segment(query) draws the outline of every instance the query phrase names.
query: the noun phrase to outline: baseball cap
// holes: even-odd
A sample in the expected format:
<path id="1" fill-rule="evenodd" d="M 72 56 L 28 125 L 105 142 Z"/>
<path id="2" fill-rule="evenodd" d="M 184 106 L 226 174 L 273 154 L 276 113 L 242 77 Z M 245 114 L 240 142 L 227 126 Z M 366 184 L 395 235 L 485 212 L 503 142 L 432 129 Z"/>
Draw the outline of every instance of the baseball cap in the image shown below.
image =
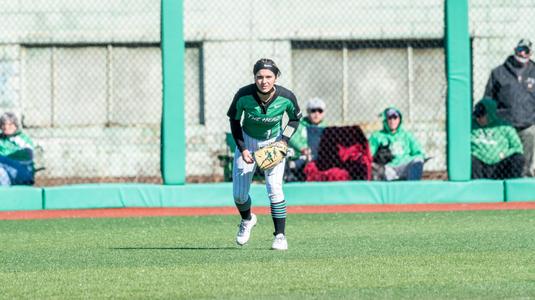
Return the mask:
<path id="1" fill-rule="evenodd" d="M 325 106 L 325 102 L 322 99 L 318 98 L 313 98 L 308 101 L 306 106 L 307 110 L 318 109 L 324 110 L 326 105 Z"/>
<path id="2" fill-rule="evenodd" d="M 387 110 L 386 113 L 387 118 L 394 116 L 395 116 L 399 117 L 400 115 L 398 111 L 392 108 L 391 108 Z"/>
<path id="3" fill-rule="evenodd" d="M 532 47 L 532 42 L 528 39 L 521 39 L 518 43 L 515 49 L 515 51 L 519 52 L 524 50 L 525 51 L 528 53 L 531 53 Z"/>

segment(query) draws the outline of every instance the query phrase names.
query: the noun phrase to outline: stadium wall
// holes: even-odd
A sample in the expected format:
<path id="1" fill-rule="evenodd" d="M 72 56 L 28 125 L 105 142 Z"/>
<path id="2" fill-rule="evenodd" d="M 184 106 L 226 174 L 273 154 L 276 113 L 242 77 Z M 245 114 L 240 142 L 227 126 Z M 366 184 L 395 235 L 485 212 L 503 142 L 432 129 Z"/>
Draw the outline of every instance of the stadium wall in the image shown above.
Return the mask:
<path id="1" fill-rule="evenodd" d="M 531 202 L 535 200 L 535 182 L 529 178 L 503 181 L 483 180 L 460 182 L 429 181 L 413 182 L 339 182 L 286 184 L 284 190 L 290 206 L 299 205 L 383 204 L 449 203 Z M 160 185 L 136 184 L 93 184 L 43 188 L 22 187 L 0 188 L 0 211 L 56 209 L 118 208 L 137 207 L 223 207 L 233 206 L 231 183 L 218 183 L 216 184 Z M 251 188 L 251 195 L 254 206 L 270 206 L 264 185 L 254 183 Z"/>
<path id="2" fill-rule="evenodd" d="M 533 180 L 522 179 L 507 181 L 480 181 L 438 182 L 431 181 L 419 182 L 350 182 L 285 184 L 285 191 L 291 205 L 318 204 L 344 204 L 375 203 L 379 204 L 408 203 L 485 202 L 518 201 L 535 201 L 535 184 Z M 199 206 L 232 206 L 231 191 L 231 184 L 168 185 L 111 184 L 103 185 L 78 185 L 59 187 L 41 188 L 22 187 L 0 188 L 0 210 L 56 209 L 67 208 L 124 207 Z M 462 81 L 458 87 L 452 86 L 449 92 L 460 97 L 455 101 L 470 100 L 470 95 L 466 91 L 468 77 L 464 76 L 455 79 Z M 255 204 L 262 205 L 268 204 L 263 185 L 252 185 L 252 196 L 255 200 Z M 185 166 L 176 160 L 168 166 L 176 176 L 169 183 L 183 183 L 181 176 L 184 172 Z M 466 107 L 451 106 L 449 113 L 453 115 L 466 113 Z M 463 135 L 469 128 L 462 124 L 448 129 Z M 466 166 L 461 166 L 459 175 L 461 180 L 466 176 Z M 179 117 L 180 109 L 173 111 L 170 117 Z M 459 3 L 466 6 L 464 1 L 449 1 L 449 3 Z M 452 164 L 461 164 L 464 160 L 448 162 Z M 185 132 L 184 128 L 177 127 L 180 131 Z M 456 11 L 451 6 L 447 10 Z M 462 47 L 468 47 L 463 41 Z M 174 97 L 168 101 L 177 101 Z M 447 39 L 448 43 L 455 39 Z M 456 94 L 457 88 L 462 89 Z M 466 52 L 458 54 L 464 56 Z M 449 142 L 455 143 L 456 139 Z"/>
<path id="3" fill-rule="evenodd" d="M 160 1 L 132 1 L 133 5 L 121 0 L 67 1 L 42 1 L 22 0 L 18 1 L 4 1 L 0 9 L 0 25 L 4 29 L 0 33 L 0 112 L 12 111 L 21 116 L 26 131 L 44 152 L 42 163 L 48 168 L 38 176 L 50 178 L 160 176 L 159 154 L 162 88 L 162 76 L 160 42 Z M 109 142 L 117 139 L 122 140 L 120 148 Z M 138 109 L 140 104 L 144 104 L 144 110 Z"/>

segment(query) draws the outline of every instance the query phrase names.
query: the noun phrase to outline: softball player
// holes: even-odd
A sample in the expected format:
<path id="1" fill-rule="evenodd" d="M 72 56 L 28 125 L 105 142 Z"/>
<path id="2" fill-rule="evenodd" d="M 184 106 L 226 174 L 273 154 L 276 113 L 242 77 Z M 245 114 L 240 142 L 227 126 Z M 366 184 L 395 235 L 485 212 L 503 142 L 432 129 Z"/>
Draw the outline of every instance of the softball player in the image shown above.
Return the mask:
<path id="1" fill-rule="evenodd" d="M 252 229 L 258 220 L 251 210 L 251 199 L 249 195 L 250 186 L 256 167 L 252 154 L 255 150 L 280 140 L 287 143 L 298 127 L 301 114 L 296 98 L 291 91 L 281 86 L 275 85 L 276 80 L 281 73 L 273 60 L 264 58 L 256 62 L 253 68 L 254 83 L 243 87 L 236 93 L 227 114 L 230 120 L 231 131 L 237 146 L 233 163 L 233 194 L 234 200 L 242 219 L 240 223 L 236 239 L 237 244 L 242 245 L 247 244 Z M 285 160 L 273 168 L 265 171 L 266 186 L 271 205 L 271 213 L 275 229 L 272 250 L 286 250 L 288 247 L 285 235 L 286 211 L 286 203 L 282 189 Z M 285 111 L 289 118 L 287 126 L 282 131 L 282 119 Z"/>

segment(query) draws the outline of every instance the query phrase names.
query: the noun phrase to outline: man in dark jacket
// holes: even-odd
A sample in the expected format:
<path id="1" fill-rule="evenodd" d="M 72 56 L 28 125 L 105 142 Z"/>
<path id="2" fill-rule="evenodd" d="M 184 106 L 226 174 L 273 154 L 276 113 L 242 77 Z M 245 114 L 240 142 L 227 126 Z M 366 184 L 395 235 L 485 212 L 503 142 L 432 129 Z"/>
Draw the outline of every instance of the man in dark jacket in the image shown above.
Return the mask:
<path id="1" fill-rule="evenodd" d="M 523 176 L 535 177 L 535 67 L 535 63 L 530 60 L 532 52 L 532 42 L 526 39 L 521 39 L 514 50 L 514 55 L 509 56 L 503 64 L 493 69 L 486 87 L 485 96 L 496 100 L 498 107 L 498 115 L 504 119 L 510 122 L 517 131 L 522 142 L 525 161 Z"/>

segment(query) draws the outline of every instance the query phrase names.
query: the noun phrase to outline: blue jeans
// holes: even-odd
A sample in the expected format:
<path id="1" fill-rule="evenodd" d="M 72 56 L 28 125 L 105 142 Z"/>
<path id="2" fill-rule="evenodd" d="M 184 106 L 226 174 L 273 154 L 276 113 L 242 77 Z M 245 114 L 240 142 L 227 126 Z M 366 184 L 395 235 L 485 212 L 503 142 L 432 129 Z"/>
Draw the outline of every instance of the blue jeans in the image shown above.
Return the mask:
<path id="1" fill-rule="evenodd" d="M 14 160 L 4 156 L 0 156 L 0 185 L 32 185 L 34 182 L 34 177 L 32 163 L 31 161 L 25 162 Z"/>
<path id="2" fill-rule="evenodd" d="M 399 180 L 410 180 L 408 181 L 420 180 L 423 174 L 423 167 L 424 163 L 423 159 L 419 158 L 416 158 L 406 164 L 394 167 L 393 168 L 397 174 Z"/>

